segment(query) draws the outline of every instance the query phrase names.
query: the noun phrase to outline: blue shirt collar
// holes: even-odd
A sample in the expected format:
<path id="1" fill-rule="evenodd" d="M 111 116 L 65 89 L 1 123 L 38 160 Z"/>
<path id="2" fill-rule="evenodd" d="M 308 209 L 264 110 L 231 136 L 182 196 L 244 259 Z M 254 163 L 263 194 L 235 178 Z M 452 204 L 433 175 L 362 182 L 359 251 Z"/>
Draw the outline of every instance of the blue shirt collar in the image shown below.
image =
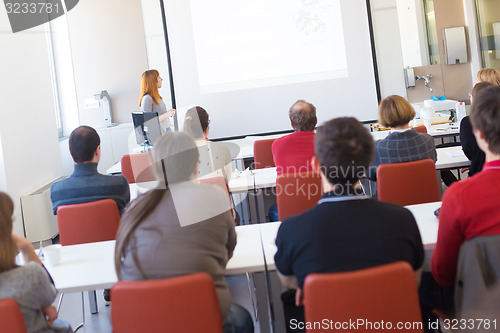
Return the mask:
<path id="1" fill-rule="evenodd" d="M 74 171 L 72 175 L 72 177 L 76 177 L 87 176 L 91 175 L 98 174 L 97 168 L 98 164 L 96 163 L 82 163 L 80 164 L 75 164 L 74 167 Z"/>

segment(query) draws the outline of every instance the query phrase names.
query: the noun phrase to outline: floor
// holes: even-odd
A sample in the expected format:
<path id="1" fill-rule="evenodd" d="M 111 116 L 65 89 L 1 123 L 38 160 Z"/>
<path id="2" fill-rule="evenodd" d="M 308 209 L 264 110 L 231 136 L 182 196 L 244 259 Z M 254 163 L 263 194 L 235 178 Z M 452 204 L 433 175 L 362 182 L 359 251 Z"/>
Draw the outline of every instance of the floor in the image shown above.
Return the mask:
<path id="1" fill-rule="evenodd" d="M 99 312 L 95 315 L 90 314 L 88 302 L 88 294 L 84 292 L 85 312 L 85 325 L 77 332 L 86 333 L 107 333 L 112 332 L 110 306 L 106 306 L 102 294 L 103 290 L 97 290 L 97 299 Z M 246 276 L 234 276 L 226 278 L 228 284 L 231 292 L 233 302 L 237 303 L 245 307 L 254 318 L 255 332 L 261 333 L 257 323 L 255 323 L 255 317 Z M 81 293 L 71 293 L 64 296 L 59 315 L 59 319 L 70 323 L 74 330 L 82 321 Z M 57 306 L 58 296 L 54 305 Z"/>

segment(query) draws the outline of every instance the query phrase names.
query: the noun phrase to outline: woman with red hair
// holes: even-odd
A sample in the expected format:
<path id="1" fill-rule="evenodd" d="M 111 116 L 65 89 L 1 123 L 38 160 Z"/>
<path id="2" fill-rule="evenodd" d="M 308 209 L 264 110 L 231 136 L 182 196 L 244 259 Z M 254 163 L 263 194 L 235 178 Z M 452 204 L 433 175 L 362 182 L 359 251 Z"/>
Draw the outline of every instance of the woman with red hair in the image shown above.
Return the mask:
<path id="1" fill-rule="evenodd" d="M 175 115 L 175 110 L 173 109 L 168 111 L 159 92 L 159 87 L 161 89 L 163 80 L 157 70 L 153 69 L 144 72 L 141 77 L 141 95 L 139 103 L 142 112 L 157 112 L 159 116 L 159 120 L 162 131 L 171 131 L 171 126 L 169 118 Z"/>

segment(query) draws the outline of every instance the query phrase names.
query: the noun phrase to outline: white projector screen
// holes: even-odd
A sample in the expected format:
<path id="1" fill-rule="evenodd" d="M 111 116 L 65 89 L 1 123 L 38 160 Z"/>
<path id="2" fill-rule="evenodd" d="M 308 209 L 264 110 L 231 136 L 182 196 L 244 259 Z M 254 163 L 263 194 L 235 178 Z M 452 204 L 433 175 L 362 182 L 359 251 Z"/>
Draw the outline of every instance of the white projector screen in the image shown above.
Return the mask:
<path id="1" fill-rule="evenodd" d="M 304 99 L 316 105 L 319 124 L 336 116 L 356 116 L 360 121 L 377 119 L 377 98 L 365 0 L 339 1 L 335 0 L 165 0 L 165 8 L 176 101 L 180 127 L 186 108 L 199 104 L 209 112 L 211 120 L 209 137 L 216 138 L 271 132 L 291 129 L 288 117 L 288 109 L 297 99 Z"/>

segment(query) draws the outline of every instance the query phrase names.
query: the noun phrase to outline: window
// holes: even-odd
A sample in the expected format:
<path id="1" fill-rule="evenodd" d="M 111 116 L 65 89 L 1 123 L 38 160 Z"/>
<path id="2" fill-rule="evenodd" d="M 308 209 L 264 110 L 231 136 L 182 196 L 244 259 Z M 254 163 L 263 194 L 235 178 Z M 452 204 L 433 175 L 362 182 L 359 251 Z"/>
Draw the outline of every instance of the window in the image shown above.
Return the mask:
<path id="1" fill-rule="evenodd" d="M 67 15 L 62 16 L 47 23 L 48 29 L 48 44 L 50 64 L 54 95 L 56 114 L 57 126 L 60 138 L 69 135 L 70 132 L 79 125 L 78 111 L 72 57 L 71 50 L 70 37 L 68 29 Z"/>
<path id="2" fill-rule="evenodd" d="M 477 21 L 478 21 L 480 40 L 480 48 L 482 59 L 482 63 L 483 67 L 500 69 L 500 2 L 495 0 L 476 0 Z"/>

